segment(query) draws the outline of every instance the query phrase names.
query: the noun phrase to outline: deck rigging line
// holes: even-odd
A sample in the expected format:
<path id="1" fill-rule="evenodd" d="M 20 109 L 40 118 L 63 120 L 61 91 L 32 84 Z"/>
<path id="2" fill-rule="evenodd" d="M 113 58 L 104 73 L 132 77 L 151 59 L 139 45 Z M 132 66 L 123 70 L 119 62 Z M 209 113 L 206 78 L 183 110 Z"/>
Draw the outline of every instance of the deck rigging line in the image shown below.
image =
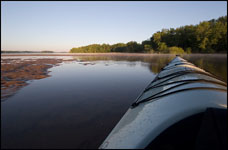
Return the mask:
<path id="1" fill-rule="evenodd" d="M 163 83 L 170 80 L 171 79 L 182 76 L 188 74 L 200 74 L 204 75 L 220 80 L 218 77 L 207 72 L 195 70 L 186 70 L 184 71 L 180 71 L 172 73 L 162 77 L 159 77 L 160 72 L 155 78 L 144 90 L 132 105 L 131 104 L 132 108 L 133 108 L 137 106 L 141 103 L 153 100 L 157 98 L 158 98 L 172 94 L 184 91 L 192 90 L 203 89 L 213 90 L 228 91 L 225 89 L 221 88 L 203 87 L 199 87 L 187 88 L 174 91 L 165 94 L 161 94 L 170 90 L 187 84 L 194 83 L 199 83 L 203 82 L 216 84 L 224 86 L 226 86 L 228 85 L 224 82 L 215 81 L 202 79 L 193 79 L 178 81 L 174 81 L 169 83 L 161 84 Z M 168 85 L 176 84 L 177 83 L 181 83 L 165 90 L 159 92 L 149 97 L 139 101 L 140 98 L 143 94 L 151 89 L 160 87 Z M 162 68 L 162 70 L 169 70 L 173 68 L 176 66 L 185 64 L 196 67 L 192 63 L 192 65 L 186 61 L 184 62 L 178 63 L 173 66 L 166 68 L 167 69 Z M 156 84 L 152 86 L 149 86 L 153 83 L 157 81 L 166 78 L 168 78 L 167 79 Z"/>

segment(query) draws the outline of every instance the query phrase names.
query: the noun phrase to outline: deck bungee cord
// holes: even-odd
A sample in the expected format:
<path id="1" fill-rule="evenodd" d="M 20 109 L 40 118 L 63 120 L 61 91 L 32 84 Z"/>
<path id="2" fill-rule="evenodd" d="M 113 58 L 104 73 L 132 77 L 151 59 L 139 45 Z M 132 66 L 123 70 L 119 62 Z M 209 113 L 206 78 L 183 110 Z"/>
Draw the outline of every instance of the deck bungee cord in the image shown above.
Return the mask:
<path id="1" fill-rule="evenodd" d="M 186 123 L 179 126 L 191 131 L 188 133 L 195 133 L 190 135 L 179 135 L 180 139 L 183 139 L 183 137 L 190 137 L 193 142 L 189 142 L 188 138 L 184 142 L 190 146 L 194 146 L 195 135 L 199 134 L 197 128 L 189 128 L 189 120 L 193 125 L 202 123 L 202 121 L 194 115 L 199 116 L 203 119 L 202 114 L 210 112 L 208 110 L 227 112 L 227 84 L 216 76 L 204 70 L 199 68 L 183 59 L 178 56 L 165 66 L 166 67 L 161 68 L 161 72 L 156 75 L 156 76 L 141 93 L 132 104 L 118 123 L 103 142 L 99 148 L 102 149 L 121 149 L 125 148 L 130 149 L 140 149 L 148 147 L 156 149 L 156 146 L 153 146 L 153 142 L 159 141 L 164 143 L 160 145 L 167 144 L 170 138 L 168 135 L 166 140 L 160 140 L 159 137 L 162 133 L 174 131 L 168 129 L 173 127 L 181 121 Z M 182 132 L 182 129 L 176 128 L 175 136 Z M 175 148 L 175 141 L 173 145 Z M 194 119 L 188 119 L 189 117 Z"/>
<path id="2" fill-rule="evenodd" d="M 205 87 L 199 87 L 187 88 L 174 91 L 167 93 L 164 92 L 166 92 L 174 88 L 184 85 L 188 84 L 190 83 L 185 82 L 187 83 L 183 83 L 179 85 L 177 85 L 175 86 L 160 92 L 155 94 L 154 95 L 147 98 L 139 101 L 140 102 L 135 102 L 131 105 L 132 107 L 130 108 L 135 108 L 137 106 L 141 103 L 142 103 L 154 100 L 155 99 L 159 98 L 173 94 L 180 92 L 192 90 L 204 90 L 202 89 L 211 90 L 218 90 L 226 92 L 227 90 L 228 89 L 221 88 Z M 159 95 L 163 93 L 164 93 L 166 94 L 161 95 Z"/>
<path id="3" fill-rule="evenodd" d="M 139 105 L 138 104 L 145 102 L 150 101 L 154 99 L 173 94 L 184 91 L 191 90 L 201 89 L 205 89 L 214 90 L 212 89 L 218 90 L 222 90 L 226 91 L 226 89 L 220 88 L 213 88 L 201 87 L 187 88 L 179 90 L 173 91 L 172 92 L 161 95 L 160 94 L 164 93 L 170 90 L 187 84 L 194 83 L 203 83 L 201 82 L 208 83 L 217 84 L 219 85 L 226 86 L 228 85 L 224 82 L 220 81 L 220 79 L 214 75 L 211 74 L 207 72 L 199 70 L 186 70 L 182 71 L 179 71 L 166 75 L 162 77 L 159 77 L 160 73 L 162 73 L 161 71 L 155 78 L 144 90 L 137 98 L 135 102 L 131 105 L 131 109 Z M 187 68 L 196 67 L 195 65 L 184 60 L 181 60 L 181 63 L 178 61 L 175 63 L 172 61 L 166 65 L 166 66 L 161 69 L 163 71 L 171 70 L 177 68 L 177 66 L 181 69 Z M 166 82 L 176 78 L 188 74 L 199 74 L 207 76 L 213 78 L 217 79 L 217 81 L 213 79 L 214 80 L 198 79 L 191 79 L 176 81 L 174 81 L 167 83 L 164 82 Z M 174 86 L 173 86 L 167 89 L 143 99 L 139 99 L 144 95 L 144 93 L 152 89 L 157 88 L 164 86 L 168 86 L 167 85 L 176 85 Z M 158 82 L 157 84 L 151 85 L 156 82 Z M 163 79 L 166 79 L 162 81 L 159 81 Z M 176 86 L 177 83 L 181 83 L 177 85 Z M 171 65 L 170 67 L 168 66 Z M 164 83 L 165 83 L 165 84 L 161 84 Z"/>
<path id="4" fill-rule="evenodd" d="M 157 84 L 145 89 L 144 92 L 146 92 L 151 89 L 154 88 L 155 88 L 168 85 L 175 84 L 176 83 L 187 82 L 191 83 L 196 82 L 200 83 L 198 82 L 207 82 L 221 85 L 226 86 L 226 84 L 222 82 L 216 81 L 207 80 L 203 79 L 191 79 L 187 80 L 175 81 L 169 83 L 161 84 L 161 83 Z M 163 83 L 165 82 L 161 82 Z"/>

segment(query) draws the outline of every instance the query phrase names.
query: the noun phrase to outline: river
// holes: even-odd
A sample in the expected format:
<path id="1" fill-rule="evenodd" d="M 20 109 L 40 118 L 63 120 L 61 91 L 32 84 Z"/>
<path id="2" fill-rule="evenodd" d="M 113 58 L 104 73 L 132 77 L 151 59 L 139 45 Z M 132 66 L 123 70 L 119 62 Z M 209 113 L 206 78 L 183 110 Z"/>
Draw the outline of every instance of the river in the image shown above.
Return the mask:
<path id="1" fill-rule="evenodd" d="M 49 76 L 40 79 L 29 81 L 27 85 L 21 88 L 13 95 L 1 102 L 1 148 L 71 148 L 75 149 L 80 148 L 98 148 L 98 147 L 127 110 L 128 108 L 140 93 L 154 78 L 161 69 L 175 57 L 175 55 L 120 55 L 116 56 L 111 55 L 85 56 L 7 56 L 1 55 L 2 59 L 41 59 L 45 58 L 71 60 L 69 61 L 63 61 L 60 65 L 49 68 Z M 227 54 L 218 54 L 212 55 L 200 54 L 198 55 L 183 55 L 182 57 L 197 66 L 217 76 L 221 79 L 227 82 Z"/>

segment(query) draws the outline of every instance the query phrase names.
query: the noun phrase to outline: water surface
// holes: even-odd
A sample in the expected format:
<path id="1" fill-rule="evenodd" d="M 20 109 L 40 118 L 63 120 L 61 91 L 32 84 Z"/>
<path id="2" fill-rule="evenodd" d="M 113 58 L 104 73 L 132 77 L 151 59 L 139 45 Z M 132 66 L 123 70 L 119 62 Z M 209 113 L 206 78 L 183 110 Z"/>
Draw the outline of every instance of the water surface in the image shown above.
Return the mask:
<path id="1" fill-rule="evenodd" d="M 56 56 L 48 57 L 55 59 L 59 58 L 66 59 L 73 59 L 72 61 L 64 62 L 59 66 L 54 67 L 50 69 L 50 77 L 38 80 L 34 80 L 28 85 L 19 90 L 14 96 L 10 97 L 5 101 L 1 103 L 1 144 L 1 148 L 93 148 L 98 148 L 102 142 L 136 98 L 163 67 L 175 57 L 174 55 L 151 55 L 149 56 L 61 56 Z M 226 55 L 184 55 L 183 58 L 227 81 L 227 59 Z M 33 57 L 35 56 L 17 56 L 23 58 L 41 59 L 45 56 Z"/>

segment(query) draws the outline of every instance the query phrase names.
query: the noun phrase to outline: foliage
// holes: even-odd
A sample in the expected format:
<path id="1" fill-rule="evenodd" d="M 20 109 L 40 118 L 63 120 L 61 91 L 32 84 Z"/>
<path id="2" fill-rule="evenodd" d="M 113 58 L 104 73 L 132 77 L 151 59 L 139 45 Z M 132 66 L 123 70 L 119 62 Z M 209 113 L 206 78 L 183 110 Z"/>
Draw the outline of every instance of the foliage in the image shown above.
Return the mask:
<path id="1" fill-rule="evenodd" d="M 165 42 L 159 42 L 158 45 L 158 51 L 163 53 L 167 50 L 167 46 Z"/>
<path id="2" fill-rule="evenodd" d="M 186 52 L 187 54 L 191 54 L 192 49 L 190 48 L 192 47 L 188 47 L 187 49 L 186 47 Z"/>
<path id="3" fill-rule="evenodd" d="M 44 50 L 46 51 L 41 51 L 41 53 L 55 53 L 52 51 Z"/>
<path id="4" fill-rule="evenodd" d="M 167 48 L 166 52 L 165 50 L 166 53 L 175 54 L 182 54 L 186 52 L 182 49 L 182 48 L 174 46 L 172 47 Z"/>
<path id="5" fill-rule="evenodd" d="M 122 43 L 118 43 L 113 45 L 103 44 L 102 45 L 98 44 L 94 44 L 86 46 L 75 48 L 73 48 L 69 51 L 72 53 L 97 53 L 114 52 L 130 52 L 128 53 L 137 52 L 142 52 L 144 49 L 141 44 L 138 44 L 138 43 L 134 41 L 131 41 L 126 44 Z"/>
<path id="6" fill-rule="evenodd" d="M 72 53 L 98 53 L 111 52 L 111 46 L 108 44 L 101 44 L 103 45 L 97 44 L 91 44 L 93 45 L 84 46 L 77 48 L 73 48 L 69 51 Z"/>
<path id="7" fill-rule="evenodd" d="M 159 49 L 159 44 L 163 42 L 169 47 L 175 46 L 183 48 L 187 53 L 193 52 L 194 53 L 200 52 L 201 53 L 222 52 L 226 52 L 227 50 L 227 16 L 223 16 L 225 17 L 221 17 L 216 20 L 212 20 L 208 21 L 200 22 L 200 24 L 193 26 L 194 25 L 189 25 L 182 27 L 177 28 L 175 29 L 171 28 L 170 30 L 164 29 L 160 32 L 160 31 L 154 34 L 150 39 L 152 44 L 151 43 L 152 48 L 155 48 L 159 50 L 157 51 L 162 51 L 162 49 Z"/>
<path id="8" fill-rule="evenodd" d="M 148 39 L 144 41 L 140 44 L 134 41 L 131 41 L 127 43 L 119 43 L 111 45 L 107 44 L 94 44 L 71 49 L 70 52 L 73 53 L 93 53 L 100 52 L 98 53 L 109 52 L 123 52 L 136 53 L 140 52 L 149 53 L 204 53 L 214 53 L 227 52 L 227 16 L 224 16 L 217 19 L 213 19 L 209 21 L 205 21 L 201 22 L 197 25 L 188 25 L 177 28 L 163 29 L 155 33 Z"/>

